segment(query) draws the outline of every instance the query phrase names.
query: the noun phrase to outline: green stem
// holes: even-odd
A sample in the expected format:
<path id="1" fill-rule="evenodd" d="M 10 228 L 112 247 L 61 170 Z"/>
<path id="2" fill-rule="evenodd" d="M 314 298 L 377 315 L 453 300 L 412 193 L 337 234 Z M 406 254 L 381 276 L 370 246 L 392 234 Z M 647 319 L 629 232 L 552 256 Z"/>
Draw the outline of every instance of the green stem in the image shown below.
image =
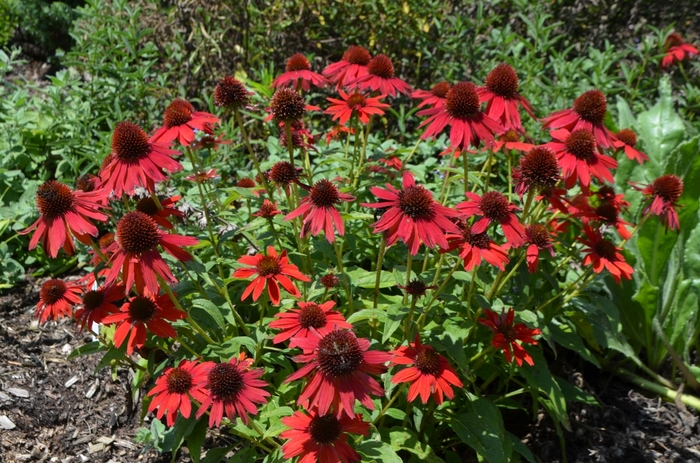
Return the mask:
<path id="1" fill-rule="evenodd" d="M 182 306 L 179 301 L 174 294 L 167 283 L 158 275 L 157 276 L 158 280 L 161 287 L 166 292 L 173 303 L 177 309 L 187 314 L 186 319 L 189 324 L 210 344 L 214 344 L 214 342 L 210 336 L 206 333 Z"/>
<path id="2" fill-rule="evenodd" d="M 495 285 L 487 297 L 489 301 L 492 301 L 492 298 L 500 294 L 506 284 L 513 276 L 525 259 L 528 253 L 524 252 L 523 251 L 522 255 L 518 261 L 513 267 L 508 274 L 502 281 L 497 289 L 494 293 Z"/>
<path id="3" fill-rule="evenodd" d="M 337 240 L 334 240 L 333 245 L 335 252 L 339 270 L 342 274 L 343 278 L 343 282 L 349 307 L 351 312 L 353 312 L 353 301 L 351 289 L 346 276 L 344 269 L 342 257 L 341 250 L 337 243 Z"/>
<path id="4" fill-rule="evenodd" d="M 382 268 L 383 260 L 386 248 L 386 237 L 383 233 L 381 242 L 377 259 L 376 276 L 375 281 L 374 300 L 373 304 L 373 308 L 377 308 L 378 304 L 379 293 L 381 277 Z"/>
<path id="5" fill-rule="evenodd" d="M 674 401 L 680 396 L 679 400 L 686 405 L 694 408 L 700 411 L 700 399 L 694 396 L 680 393 L 642 378 L 622 368 L 617 368 L 614 372 L 631 382 L 647 390 Z"/>
<path id="6" fill-rule="evenodd" d="M 390 407 L 396 400 L 402 391 L 404 390 L 408 383 L 402 383 L 396 390 L 389 401 L 382 409 L 372 422 L 373 425 L 377 423 L 384 415 Z"/>
<path id="7" fill-rule="evenodd" d="M 422 142 L 422 138 L 419 137 L 417 141 L 412 150 L 403 162 L 405 164 L 403 165 L 408 164 L 408 163 L 413 156 L 421 142 Z"/>
<path id="8" fill-rule="evenodd" d="M 245 130 L 242 118 L 237 108 L 235 108 L 234 111 L 235 119 L 240 130 L 241 134 L 250 156 L 262 182 L 265 189 L 271 201 L 273 198 L 273 193 L 271 187 L 268 183 L 266 177 L 263 172 L 253 150 L 248 137 L 246 130 Z"/>
<path id="9" fill-rule="evenodd" d="M 410 279 L 412 266 L 413 255 L 409 252 L 408 254 L 406 266 L 406 277 L 405 286 L 408 287 L 410 283 Z M 403 305 L 407 304 L 408 293 L 405 293 L 404 296 L 403 301 Z"/>

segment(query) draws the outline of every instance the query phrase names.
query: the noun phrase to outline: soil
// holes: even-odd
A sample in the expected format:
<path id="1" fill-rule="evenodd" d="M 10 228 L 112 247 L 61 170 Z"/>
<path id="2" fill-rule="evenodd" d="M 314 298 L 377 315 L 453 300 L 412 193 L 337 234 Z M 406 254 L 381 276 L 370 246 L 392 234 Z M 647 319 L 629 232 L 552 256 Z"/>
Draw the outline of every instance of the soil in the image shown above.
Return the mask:
<path id="1" fill-rule="evenodd" d="M 139 426 L 150 426 L 150 422 L 139 423 L 140 397 L 130 397 L 130 372 L 121 368 L 114 379 L 109 368 L 95 372 L 100 355 L 86 356 L 66 360 L 73 349 L 92 340 L 91 335 L 76 332 L 73 322 L 67 319 L 39 326 L 33 318 L 34 307 L 38 300 L 38 289 L 43 281 L 34 281 L 17 287 L 7 294 L 0 295 L 0 462 L 54 462 L 69 463 L 98 462 L 115 463 L 139 461 L 164 463 L 173 459 L 171 455 L 157 455 L 153 449 L 143 452 L 143 446 L 134 441 Z M 627 461 L 634 463 L 677 463 L 700 462 L 700 421 L 697 413 L 689 411 L 681 404 L 669 403 L 636 391 L 628 384 L 610 375 L 601 375 L 600 371 L 582 361 L 567 362 L 565 376 L 573 383 L 594 395 L 601 406 L 569 403 L 572 431 L 564 433 L 568 463 L 604 463 Z M 521 437 L 541 463 L 563 463 L 560 443 L 552 422 L 542 411 L 534 422 L 528 415 L 506 420 L 510 426 L 520 422 L 520 429 L 508 429 Z M 214 447 L 231 437 L 212 433 L 205 443 L 205 449 Z M 183 449 L 173 461 L 190 462 L 187 450 Z"/>

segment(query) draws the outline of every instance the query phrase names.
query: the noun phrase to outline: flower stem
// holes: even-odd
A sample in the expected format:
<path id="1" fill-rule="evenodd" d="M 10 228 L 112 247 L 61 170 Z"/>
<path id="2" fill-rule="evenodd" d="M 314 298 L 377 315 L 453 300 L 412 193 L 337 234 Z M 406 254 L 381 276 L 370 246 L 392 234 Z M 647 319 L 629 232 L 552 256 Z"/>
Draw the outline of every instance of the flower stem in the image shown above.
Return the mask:
<path id="1" fill-rule="evenodd" d="M 158 280 L 161 287 L 168 295 L 175 306 L 179 310 L 187 314 L 186 321 L 210 344 L 214 344 L 214 341 L 212 339 L 199 325 L 182 306 L 172 291 L 167 283 L 158 275 L 157 276 Z"/>
<path id="2" fill-rule="evenodd" d="M 409 154 L 404 161 L 403 160 L 404 165 L 408 163 L 416 151 L 418 147 L 422 141 L 422 138 L 419 137 L 411 152 Z"/>
<path id="3" fill-rule="evenodd" d="M 340 248 L 337 243 L 337 240 L 333 240 L 333 245 L 335 252 L 339 271 L 343 274 L 343 282 L 349 307 L 351 312 L 353 312 L 353 301 L 351 289 L 346 276 L 344 269 L 342 257 L 342 252 Z"/>
<path id="4" fill-rule="evenodd" d="M 376 275 L 375 282 L 374 299 L 373 308 L 377 308 L 378 304 L 379 293 L 382 268 L 383 260 L 386 248 L 386 237 L 383 233 L 377 260 Z"/>
<path id="5" fill-rule="evenodd" d="M 412 266 L 413 255 L 409 252 L 408 254 L 406 266 L 406 280 L 405 285 L 408 287 L 410 283 L 410 279 Z M 405 293 L 404 296 L 403 301 L 403 305 L 407 304 L 408 293 Z"/>
<path id="6" fill-rule="evenodd" d="M 377 423 L 384 415 L 386 412 L 399 396 L 402 391 L 404 390 L 408 383 L 402 383 L 396 390 L 389 401 L 382 409 L 372 422 L 373 425 Z"/>
<path id="7" fill-rule="evenodd" d="M 242 137 L 250 155 L 254 165 L 259 175 L 265 189 L 271 201 L 273 198 L 273 193 L 271 188 L 267 181 L 267 180 L 261 169 L 260 165 L 250 143 L 246 130 L 245 130 L 242 118 L 237 108 L 234 108 L 234 115 Z"/>

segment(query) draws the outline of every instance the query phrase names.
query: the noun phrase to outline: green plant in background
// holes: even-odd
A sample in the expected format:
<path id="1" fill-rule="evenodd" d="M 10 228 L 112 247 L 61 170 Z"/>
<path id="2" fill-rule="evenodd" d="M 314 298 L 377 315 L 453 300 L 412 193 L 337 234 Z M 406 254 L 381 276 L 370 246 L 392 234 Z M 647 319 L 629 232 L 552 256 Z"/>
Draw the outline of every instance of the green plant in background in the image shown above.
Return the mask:
<path id="1" fill-rule="evenodd" d="M 14 31 L 18 24 L 18 19 L 10 4 L 14 0 L 0 0 L 0 47 L 5 46 L 12 37 L 14 33 Z"/>

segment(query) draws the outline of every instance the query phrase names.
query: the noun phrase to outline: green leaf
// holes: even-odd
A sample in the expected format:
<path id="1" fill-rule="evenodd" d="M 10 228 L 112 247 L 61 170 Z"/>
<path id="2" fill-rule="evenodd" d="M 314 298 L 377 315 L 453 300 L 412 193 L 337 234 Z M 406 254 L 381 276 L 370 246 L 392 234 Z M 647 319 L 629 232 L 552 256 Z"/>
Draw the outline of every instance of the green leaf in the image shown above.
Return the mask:
<path id="1" fill-rule="evenodd" d="M 618 125 L 620 129 L 627 128 L 632 128 L 637 125 L 636 120 L 627 102 L 619 95 L 617 95 L 617 103 L 618 121 Z"/>
<path id="2" fill-rule="evenodd" d="M 509 432 L 507 432 L 508 437 L 509 437 L 514 450 L 526 459 L 529 463 L 537 463 L 532 453 L 528 447 L 516 436 Z"/>
<path id="3" fill-rule="evenodd" d="M 386 312 L 386 317 L 382 337 L 382 344 L 385 344 L 391 337 L 394 332 L 400 327 L 403 320 L 408 314 L 409 310 L 408 308 L 396 305 L 390 305 Z"/>
<path id="4" fill-rule="evenodd" d="M 98 341 L 94 341 L 76 348 L 71 352 L 67 358 L 69 360 L 79 356 L 88 355 L 103 351 L 107 349 Z"/>
<path id="5" fill-rule="evenodd" d="M 347 320 L 348 323 L 353 324 L 361 321 L 378 319 L 380 322 L 384 322 L 386 318 L 386 312 L 382 310 L 378 309 L 364 309 L 350 315 Z"/>
<path id="6" fill-rule="evenodd" d="M 359 454 L 364 456 L 363 462 L 388 463 L 403 463 L 403 460 L 396 454 L 391 445 L 385 442 L 370 440 L 366 440 L 354 448 Z"/>
<path id="7" fill-rule="evenodd" d="M 199 463 L 202 447 L 206 436 L 208 416 L 204 416 L 197 422 L 187 440 L 187 448 L 189 449 L 190 455 L 194 463 Z"/>
<path id="8" fill-rule="evenodd" d="M 192 307 L 203 309 L 223 331 L 226 329 L 226 324 L 224 318 L 220 309 L 214 304 L 211 301 L 203 299 L 195 299 L 192 303 Z"/>
<path id="9" fill-rule="evenodd" d="M 391 447 L 396 451 L 404 450 L 413 454 L 421 461 L 425 461 L 437 463 L 444 461 L 433 454 L 433 450 L 426 444 L 421 442 L 412 430 L 399 427 L 393 427 L 389 429 L 381 429 L 383 440 L 391 443 Z"/>
<path id="10" fill-rule="evenodd" d="M 598 361 L 584 345 L 580 336 L 572 330 L 570 326 L 565 324 L 557 325 L 550 323 L 547 327 L 553 338 L 556 343 L 579 354 L 588 361 L 599 367 L 601 366 Z"/>
<path id="11" fill-rule="evenodd" d="M 531 356 L 534 362 L 533 367 L 526 364 L 519 368 L 520 374 L 525 378 L 529 385 L 550 399 L 551 405 L 552 418 L 557 422 L 562 424 L 566 430 L 571 430 L 566 407 L 566 401 L 564 395 L 554 377 L 548 368 L 546 360 L 538 348 L 527 348 L 527 351 Z"/>
<path id="12" fill-rule="evenodd" d="M 480 457 L 485 459 L 490 463 L 509 463 L 512 452 L 512 446 L 510 440 L 506 438 L 506 433 L 503 423 L 501 413 L 493 403 L 487 399 L 468 393 L 469 399 L 466 409 L 469 411 L 449 420 L 449 425 L 462 441 L 474 449 Z"/>
<path id="13" fill-rule="evenodd" d="M 567 401 L 576 401 L 588 404 L 589 405 L 599 405 L 594 396 L 578 387 L 572 384 L 566 380 L 555 376 L 554 378 L 562 391 L 563 394 Z"/>
<path id="14" fill-rule="evenodd" d="M 364 288 L 375 288 L 376 284 L 376 272 L 372 272 L 359 268 L 346 272 L 346 274 L 350 279 L 353 286 Z M 382 271 L 380 277 L 379 288 L 393 287 L 396 285 L 392 271 Z"/>

